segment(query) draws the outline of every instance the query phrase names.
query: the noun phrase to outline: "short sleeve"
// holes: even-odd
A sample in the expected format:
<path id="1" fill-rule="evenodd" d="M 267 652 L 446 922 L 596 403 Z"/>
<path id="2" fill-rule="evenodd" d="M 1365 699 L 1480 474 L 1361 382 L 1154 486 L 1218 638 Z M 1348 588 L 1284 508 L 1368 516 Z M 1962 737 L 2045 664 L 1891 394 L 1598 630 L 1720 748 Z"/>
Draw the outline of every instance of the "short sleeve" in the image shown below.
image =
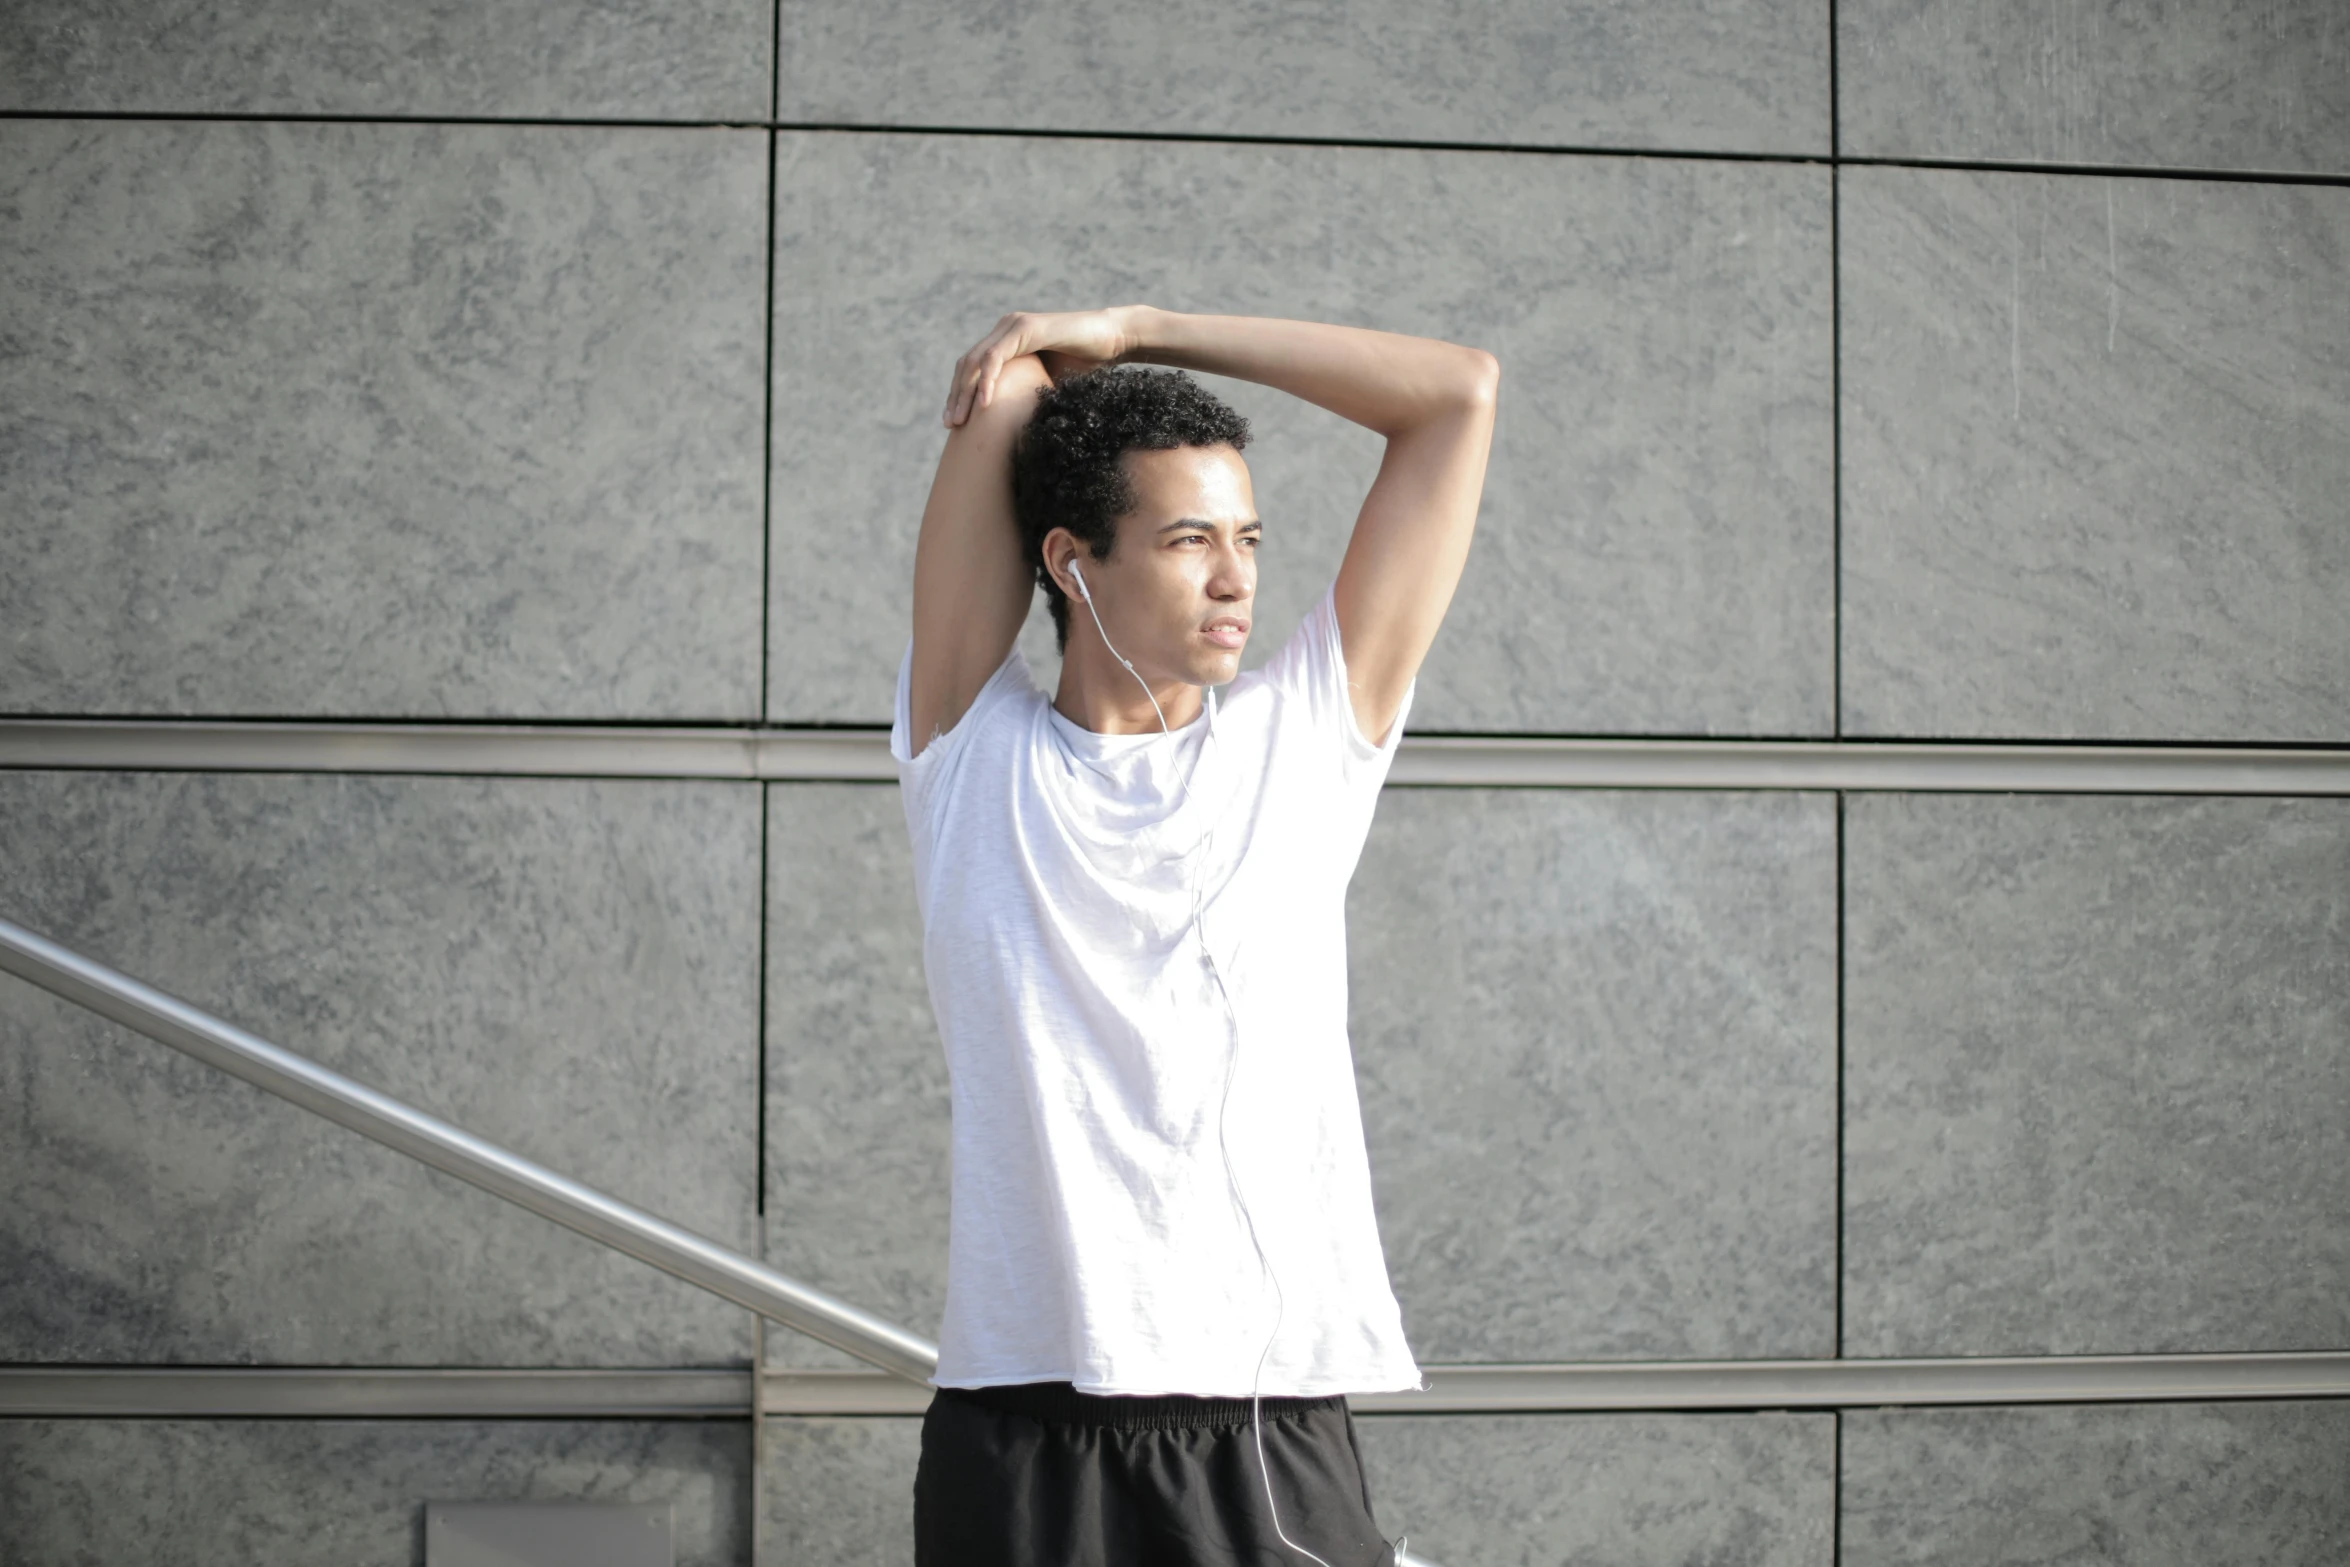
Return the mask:
<path id="1" fill-rule="evenodd" d="M 905 798 L 909 823 L 918 833 L 948 789 L 970 735 L 985 725 L 1005 700 L 1023 690 L 1034 690 L 1034 679 L 1016 642 L 951 729 L 935 732 L 917 755 L 913 749 L 910 699 L 913 644 L 910 638 L 902 655 L 896 685 L 889 744 Z"/>
<path id="2" fill-rule="evenodd" d="M 1416 675 L 1407 688 L 1383 744 L 1374 744 L 1363 732 L 1352 707 L 1341 633 L 1335 614 L 1334 581 L 1265 667 L 1265 677 L 1304 713 L 1315 730 L 1328 734 L 1339 755 L 1343 775 L 1375 789 L 1392 765 L 1416 691 Z"/>

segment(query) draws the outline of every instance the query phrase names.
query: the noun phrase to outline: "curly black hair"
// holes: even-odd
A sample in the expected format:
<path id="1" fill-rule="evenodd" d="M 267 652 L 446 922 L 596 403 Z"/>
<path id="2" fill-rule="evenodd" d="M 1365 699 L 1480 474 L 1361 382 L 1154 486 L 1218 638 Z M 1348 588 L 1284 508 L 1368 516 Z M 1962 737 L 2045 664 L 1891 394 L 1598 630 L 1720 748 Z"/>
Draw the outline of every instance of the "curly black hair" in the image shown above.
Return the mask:
<path id="1" fill-rule="evenodd" d="M 1126 451 L 1226 445 L 1243 450 L 1251 436 L 1247 420 L 1180 370 L 1106 366 L 1071 377 L 1040 392 L 1032 415 L 1015 442 L 1012 459 L 1012 498 L 1023 555 L 1047 595 L 1060 649 L 1066 652 L 1071 604 L 1043 563 L 1042 543 L 1054 527 L 1067 528 L 1097 561 L 1108 558 L 1116 541 L 1116 522 L 1134 506 L 1133 489 L 1121 458 Z"/>

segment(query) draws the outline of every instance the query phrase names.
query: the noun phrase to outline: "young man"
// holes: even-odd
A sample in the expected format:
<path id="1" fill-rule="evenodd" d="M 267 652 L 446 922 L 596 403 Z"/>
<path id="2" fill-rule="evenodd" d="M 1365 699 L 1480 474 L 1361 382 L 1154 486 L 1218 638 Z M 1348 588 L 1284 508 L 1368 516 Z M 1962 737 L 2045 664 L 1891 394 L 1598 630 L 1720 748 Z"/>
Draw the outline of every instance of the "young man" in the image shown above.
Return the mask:
<path id="1" fill-rule="evenodd" d="M 1193 315 L 1137 307 L 1007 317 L 956 365 L 944 417 L 950 431 L 921 525 L 892 739 L 912 841 L 928 981 L 952 1076 L 953 1166 L 947 1308 L 914 1491 L 919 1567 L 1372 1566 L 1401 1554 L 1377 1532 L 1344 1394 L 1417 1386 L 1376 1230 L 1347 1029 L 1343 901 L 1416 681 L 1466 561 L 1490 445 L 1499 368 L 1488 353 L 1429 339 L 1299 321 Z M 1334 583 L 1270 661 L 1243 676 L 1262 534 L 1246 465 L 1247 423 L 1179 370 L 1113 368 L 1128 363 L 1186 367 L 1273 385 L 1380 432 L 1388 444 Z M 1048 701 L 1014 644 L 1037 586 L 1047 593 L 1064 654 L 1058 689 Z"/>

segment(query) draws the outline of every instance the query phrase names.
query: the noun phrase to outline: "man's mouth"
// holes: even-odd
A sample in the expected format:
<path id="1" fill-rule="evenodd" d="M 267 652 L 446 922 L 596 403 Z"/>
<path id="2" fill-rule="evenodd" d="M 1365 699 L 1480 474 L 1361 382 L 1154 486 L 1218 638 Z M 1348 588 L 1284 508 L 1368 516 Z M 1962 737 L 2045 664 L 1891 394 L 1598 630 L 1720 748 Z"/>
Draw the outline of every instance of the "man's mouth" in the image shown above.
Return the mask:
<path id="1" fill-rule="evenodd" d="M 1238 649 L 1244 646 L 1250 623 L 1246 618 L 1226 616 L 1213 620 L 1203 627 L 1203 634 L 1216 645 L 1229 649 Z"/>

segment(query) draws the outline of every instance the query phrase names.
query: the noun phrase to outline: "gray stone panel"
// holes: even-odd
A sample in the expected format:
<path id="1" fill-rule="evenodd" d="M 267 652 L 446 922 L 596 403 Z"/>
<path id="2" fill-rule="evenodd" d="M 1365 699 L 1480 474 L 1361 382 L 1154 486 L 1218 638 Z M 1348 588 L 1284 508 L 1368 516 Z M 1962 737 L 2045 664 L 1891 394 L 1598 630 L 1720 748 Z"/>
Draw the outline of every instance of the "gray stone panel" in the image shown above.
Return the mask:
<path id="1" fill-rule="evenodd" d="M 1627 8 L 1599 0 L 1338 4 L 1220 6 L 1204 0 L 1066 0 L 1048 5 L 958 7 L 933 0 L 821 0 L 787 8 L 777 91 L 781 119 L 832 124 L 945 126 L 1823 154 L 1829 141 L 1827 0 L 1753 6 L 1730 0 L 1674 0 Z"/>
<path id="2" fill-rule="evenodd" d="M 1409 720 L 1416 730 L 1830 734 L 1832 631 L 1828 185 L 1821 167 L 1363 148 L 813 133 L 782 137 L 778 168 L 770 713 L 778 720 L 885 721 L 908 628 L 912 548 L 945 433 L 939 421 L 951 364 L 1007 310 L 1147 302 L 1173 309 L 1317 318 L 1448 337 L 1494 350 L 1504 366 L 1498 429 L 1478 541 Z M 1266 659 L 1331 579 L 1382 449 L 1371 433 L 1269 389 L 1210 378 L 1258 428 L 1248 455 L 1267 532 L 1249 666 Z"/>
<path id="3" fill-rule="evenodd" d="M 1857 794 L 1846 803 L 1844 1353 L 1861 1356 L 2077 1354 L 2349 1349 L 2350 1337 L 2350 800 Z"/>
<path id="4" fill-rule="evenodd" d="M 756 1567 L 798 1567 L 809 1562 L 830 1567 L 913 1567 L 913 1485 L 920 1448 L 920 1419 L 779 1417 L 768 1420 L 761 1460 L 763 1543 Z"/>
<path id="5" fill-rule="evenodd" d="M 2350 1400 L 1996 1409 L 1858 1410 L 1842 1417 L 1841 1567 L 2003 1567 L 2023 1561 L 2085 1567 L 2336 1567 L 2350 1558 Z"/>
<path id="6" fill-rule="evenodd" d="M 1842 710 L 1845 733 L 1867 736 L 2343 742 L 2350 729 L 2350 188 L 1856 167 L 1842 173 Z"/>
<path id="7" fill-rule="evenodd" d="M 949 1077 L 926 986 L 920 921 L 900 791 L 895 785 L 793 784 L 769 790 L 767 966 L 767 1197 L 764 1225 L 768 1259 L 779 1269 L 935 1340 L 943 1317 L 948 1236 L 951 1130 Z M 777 1365 L 846 1366 L 861 1364 L 805 1336 L 775 1328 L 767 1336 L 769 1362 Z"/>
<path id="8" fill-rule="evenodd" d="M 432 118 L 761 120 L 769 111 L 774 8 L 769 0 L 416 0 L 388 6 L 345 0 L 14 0 L 0 12 L 0 110 L 59 113 L 314 114 Z"/>
<path id="9" fill-rule="evenodd" d="M 1383 798 L 1349 901 L 1354 1043 L 1382 1234 L 1411 1345 L 1424 1362 L 1826 1356 L 1835 1353 L 1835 805 L 1817 794 L 1390 789 Z"/>
<path id="10" fill-rule="evenodd" d="M 327 1066 L 733 1248 L 755 1248 L 758 806 L 751 784 L 0 772 L 0 913 Z M 0 1191 L 0 1361 L 356 1365 L 678 1366 L 747 1363 L 751 1324 L 741 1310 L 11 978 L 0 980 Z"/>
<path id="11" fill-rule="evenodd" d="M 1827 1567 L 1834 1561 L 1835 1457 L 1834 1416 L 1782 1414 L 1748 1415 L 1643 1415 L 1358 1417 L 1357 1426 L 1376 1517 L 1384 1532 L 1407 1536 L 1412 1552 L 1438 1562 L 1486 1567 L 1548 1567 L 1560 1563 L 1607 1563 L 1614 1567 L 1736 1562 L 1741 1567 Z"/>
<path id="12" fill-rule="evenodd" d="M 750 1446 L 748 1422 L 688 1421 L 0 1420 L 0 1510 L 10 1567 L 251 1567 L 257 1563 L 331 1563 L 338 1567 L 420 1567 L 426 1560 L 425 1504 L 431 1501 L 588 1501 L 669 1504 L 677 1567 L 734 1567 L 750 1558 Z"/>
<path id="13" fill-rule="evenodd" d="M 0 709 L 22 713 L 433 717 L 744 718 L 759 714 L 765 134 L 701 130 L 396 125 L 0 121 Z"/>
<path id="14" fill-rule="evenodd" d="M 1842 0 L 1836 7 L 1839 136 L 1846 155 L 2248 170 L 2339 175 L 2350 172 L 2350 12 L 2333 0 L 2080 0 L 2062 6 L 2027 0 L 1952 5 L 1930 0 Z"/>

